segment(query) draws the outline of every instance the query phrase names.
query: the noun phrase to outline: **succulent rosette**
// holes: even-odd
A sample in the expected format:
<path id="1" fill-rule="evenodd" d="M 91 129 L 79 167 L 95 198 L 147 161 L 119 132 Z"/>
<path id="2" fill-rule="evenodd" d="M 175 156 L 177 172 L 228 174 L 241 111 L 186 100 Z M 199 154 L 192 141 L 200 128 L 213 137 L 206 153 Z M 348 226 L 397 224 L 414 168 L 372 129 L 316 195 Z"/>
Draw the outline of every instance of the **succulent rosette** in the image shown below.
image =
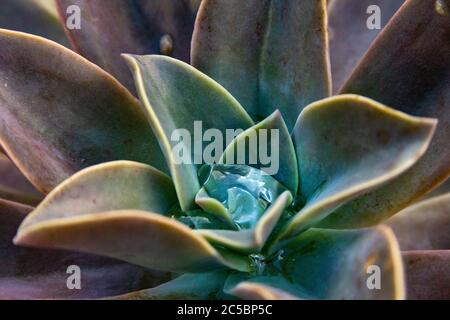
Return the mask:
<path id="1" fill-rule="evenodd" d="M 450 0 L 374 1 L 326 0 L 271 0 L 135 1 L 105 1 L 59 0 L 58 11 L 64 23 L 70 6 L 77 5 L 83 18 L 81 29 L 66 30 L 74 49 L 88 59 L 68 49 L 50 6 L 38 18 L 47 17 L 34 32 L 60 43 L 19 31 L 0 29 L 0 142 L 8 158 L 1 159 L 1 246 L 0 298 L 227 299 L 367 299 L 450 298 L 450 240 L 448 236 L 450 199 L 448 194 L 408 207 L 450 176 L 449 122 L 450 86 Z M 219 152 L 210 150 L 214 134 L 207 139 L 172 139 L 178 129 L 196 138 L 196 123 L 222 137 L 230 130 L 241 130 Z M 391 15 L 397 12 L 380 34 L 356 23 L 374 3 Z M 83 289 L 75 292 L 66 289 L 66 268 L 73 263 L 83 270 Z M 280 154 L 277 172 L 268 173 L 259 149 Z M 9 15 L 0 16 L 0 26 L 30 33 L 29 24 L 10 26 Z M 266 146 L 248 144 L 252 137 L 270 132 Z M 215 161 L 178 161 L 180 146 L 183 159 L 193 160 L 206 153 Z M 18 2 L 8 1 L 7 8 L 28 15 Z M 244 151 L 244 161 L 235 162 L 236 150 Z M 13 168 L 12 161 L 26 180 Z"/>

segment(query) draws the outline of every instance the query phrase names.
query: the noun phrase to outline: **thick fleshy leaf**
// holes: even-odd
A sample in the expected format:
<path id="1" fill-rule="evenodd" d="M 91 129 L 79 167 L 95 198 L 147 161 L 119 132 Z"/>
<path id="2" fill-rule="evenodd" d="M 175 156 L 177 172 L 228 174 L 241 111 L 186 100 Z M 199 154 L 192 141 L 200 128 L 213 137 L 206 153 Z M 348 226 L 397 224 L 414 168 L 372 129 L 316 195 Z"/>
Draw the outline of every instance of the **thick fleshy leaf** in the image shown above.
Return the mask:
<path id="1" fill-rule="evenodd" d="M 47 193 L 64 180 L 81 169 L 99 163 L 115 160 L 131 160 L 150 164 L 160 169 L 166 168 L 164 158 L 138 101 L 112 77 L 91 63 L 67 49 L 55 43 L 36 36 L 4 30 L 0 30 L 0 137 L 1 144 L 10 157 L 33 184 L 41 191 Z"/>
<path id="2" fill-rule="evenodd" d="M 300 299 L 295 296 L 285 292 L 284 291 L 264 284 L 260 284 L 251 282 L 244 282 L 239 284 L 235 287 L 230 290 L 229 293 L 234 296 L 238 297 L 245 300 L 297 300 Z"/>
<path id="3" fill-rule="evenodd" d="M 401 210 L 446 179 L 450 174 L 450 151 L 448 144 L 450 133 L 450 63 L 450 10 L 450 0 L 442 0 L 438 2 L 433 0 L 408 0 L 394 17 L 353 73 L 341 92 L 361 94 L 412 115 L 439 118 L 439 124 L 430 147 L 424 157 L 410 170 L 382 188 L 355 200 L 344 206 L 330 217 L 333 226 L 342 228 L 367 226 L 377 224 Z"/>
<path id="4" fill-rule="evenodd" d="M 222 87 L 208 77 L 186 63 L 164 56 L 138 56 L 124 55 L 135 76 L 136 84 L 139 95 L 146 108 L 148 117 L 164 151 L 178 195 L 181 207 L 185 211 L 194 208 L 194 199 L 200 188 L 197 174 L 198 166 L 204 163 L 203 151 L 207 143 L 203 141 L 203 133 L 209 129 L 213 129 L 221 136 L 218 142 L 225 148 L 225 138 L 227 130 L 244 130 L 253 125 L 252 121 L 240 104 Z M 181 146 L 184 154 L 182 158 L 176 151 Z"/>
<path id="5" fill-rule="evenodd" d="M 61 17 L 64 23 L 73 12 L 67 10 L 73 5 L 80 7 L 81 21 L 81 29 L 67 30 L 69 36 L 78 52 L 115 76 L 134 93 L 135 88 L 132 76 L 120 55 L 124 53 L 137 54 L 168 54 L 185 61 L 189 61 L 191 39 L 198 5 L 198 1 L 182 0 L 137 0 L 133 1 L 121 0 L 58 0 Z"/>
<path id="6" fill-rule="evenodd" d="M 242 133 L 231 142 L 224 152 L 219 163 L 234 164 L 242 164 L 251 166 L 261 170 L 272 176 L 279 182 L 288 188 L 293 194 L 297 194 L 298 182 L 298 178 L 297 159 L 292 141 L 287 127 L 282 117 L 281 113 L 277 110 L 267 118 L 256 125 L 248 129 Z"/>
<path id="7" fill-rule="evenodd" d="M 394 235 L 389 228 L 381 226 L 374 229 L 344 231 L 317 229 L 311 229 L 297 237 L 295 241 L 284 248 L 279 262 L 282 273 L 286 279 L 300 286 L 319 299 L 403 299 L 405 294 L 401 255 Z M 375 280 L 379 276 L 379 283 Z"/>
<path id="8" fill-rule="evenodd" d="M 301 110 L 310 103 L 330 95 L 329 65 L 326 26 L 326 0 L 300 0 L 286 1 L 252 0 L 243 1 L 237 0 L 218 1 L 214 0 L 205 0 L 201 4 L 196 23 L 192 45 L 192 64 L 219 82 L 233 94 L 255 120 L 264 119 L 277 109 L 281 111 L 289 129 L 292 128 Z"/>
<path id="9" fill-rule="evenodd" d="M 277 198 L 268 208 L 257 223 L 254 229 L 236 231 L 228 230 L 196 230 L 196 233 L 201 235 L 212 243 L 239 251 L 255 253 L 261 251 L 265 244 L 285 210 L 292 202 L 293 198 L 290 192 L 286 191 Z"/>
<path id="10" fill-rule="evenodd" d="M 22 204 L 8 200 L 0 199 L 0 217 L 2 217 L 3 221 L 10 221 L 11 224 L 15 223 L 16 224 L 20 223 L 34 208 L 28 205 Z M 7 215 L 10 215 L 12 220 L 7 220 Z M 9 223 L 2 223 L 6 225 Z M 7 233 L 2 233 L 5 234 Z"/>
<path id="11" fill-rule="evenodd" d="M 90 214 L 75 215 L 68 217 L 64 217 L 64 212 L 60 213 L 59 219 L 54 216 L 46 220 L 41 220 L 31 225 L 26 220 L 13 241 L 19 245 L 54 248 L 72 250 L 105 256 L 125 261 L 130 263 L 157 270 L 177 272 L 203 272 L 225 267 L 240 268 L 227 263 L 224 259 L 206 240 L 194 233 L 191 229 L 180 223 L 164 216 L 146 211 L 128 210 L 120 210 Z"/>
<path id="12" fill-rule="evenodd" d="M 0 21 L 0 28 L 24 32 L 33 34 L 47 38 L 66 46 L 69 44 L 65 35 L 63 27 L 59 22 L 56 13 L 50 4 L 52 0 L 1 0 Z"/>
<path id="13" fill-rule="evenodd" d="M 208 166 L 209 174 L 205 182 L 203 182 L 204 190 L 212 197 L 218 200 L 229 208 L 235 206 L 230 201 L 230 191 L 236 193 L 232 191 L 238 189 L 241 191 L 246 191 L 246 193 L 256 199 L 262 199 L 268 203 L 272 202 L 287 189 L 271 176 L 266 174 L 262 171 L 245 165 L 236 165 L 218 164 L 216 165 L 208 165 L 201 168 L 202 174 Z"/>
<path id="14" fill-rule="evenodd" d="M 423 300 L 427 299 L 432 300 L 450 300 L 450 250 L 443 251 L 435 250 L 430 251 L 411 251 L 402 253 L 405 267 L 406 282 L 408 291 L 407 294 L 408 299 L 415 300 Z"/>
<path id="15" fill-rule="evenodd" d="M 450 250 L 450 194 L 446 194 L 438 197 L 421 202 L 406 209 L 396 215 L 386 222 L 393 230 L 399 242 L 402 251 L 417 250 Z"/>
<path id="16" fill-rule="evenodd" d="M 352 199 L 378 187 L 396 177 L 412 166 L 427 149 L 436 125 L 436 120 L 413 117 L 396 111 L 364 97 L 352 95 L 342 95 L 315 103 L 307 107 L 300 116 L 293 133 L 293 137 L 298 159 L 300 182 L 300 196 L 306 200 L 306 206 L 293 217 L 279 237 L 286 239 L 295 235 L 323 219 L 335 210 Z"/>
<path id="17" fill-rule="evenodd" d="M 44 221 L 65 218 L 109 211 L 124 210 L 130 209 L 154 212 L 164 215 L 177 204 L 176 192 L 169 177 L 148 165 L 126 161 L 117 161 L 89 167 L 77 173 L 65 181 L 52 191 L 38 207 L 27 218 L 22 225 L 23 229 Z"/>
<path id="18" fill-rule="evenodd" d="M 417 200 L 417 202 L 425 201 L 425 200 L 437 197 L 445 194 L 450 193 L 450 179 L 448 179 L 441 184 L 431 191 L 427 193 L 422 197 Z"/>
<path id="19" fill-rule="evenodd" d="M 285 278 L 278 276 L 269 276 L 247 277 L 240 275 L 231 275 L 225 284 L 225 291 L 229 294 L 245 300 L 296 300 L 310 298 L 306 292 L 301 288 L 290 282 Z"/>
<path id="20" fill-rule="evenodd" d="M 270 204 L 275 202 L 274 201 L 287 189 L 271 176 L 266 174 L 262 171 L 245 165 L 231 165 L 219 164 L 217 165 L 206 165 L 200 168 L 199 174 L 203 187 L 196 196 L 196 203 L 206 211 L 230 224 L 232 229 L 237 229 L 244 230 L 253 229 Z"/>
<path id="21" fill-rule="evenodd" d="M 22 220 L 33 208 L 1 200 L 0 201 L 0 299 L 78 299 L 99 298 L 121 294 L 157 285 L 171 279 L 170 274 L 151 271 L 115 260 L 88 255 L 62 251 L 22 248 L 13 245 L 12 240 Z M 75 265 L 81 268 L 81 290 L 70 290 L 67 286 L 67 281 L 71 274 L 67 273 L 68 267 Z"/>
<path id="22" fill-rule="evenodd" d="M 332 0 L 329 6 L 329 23 L 330 55 L 333 84 L 333 90 L 336 92 L 340 89 L 352 71 L 368 49 L 370 45 L 385 26 L 393 15 L 398 10 L 405 0 Z"/>
<path id="23" fill-rule="evenodd" d="M 156 287 L 116 297 L 114 299 L 127 300 L 213 300 L 219 298 L 223 288 L 226 279 L 228 275 L 228 271 L 216 271 L 216 272 L 197 274 L 184 274 L 173 280 Z"/>
<path id="24" fill-rule="evenodd" d="M 204 187 L 202 187 L 195 197 L 195 203 L 206 212 L 211 215 L 223 221 L 232 229 L 237 229 L 237 227 L 233 220 L 233 218 L 226 207 L 218 200 L 210 197 Z"/>
<path id="25" fill-rule="evenodd" d="M 74 175 L 52 191 L 46 198 L 23 222 L 14 241 L 21 245 L 67 249 L 107 256 L 154 269 L 181 272 L 190 271 L 194 272 L 222 266 L 223 257 L 202 238 L 194 234 L 189 228 L 174 220 L 164 216 L 176 203 L 176 194 L 169 177 L 146 165 L 130 162 L 120 161 L 90 167 Z"/>
<path id="26" fill-rule="evenodd" d="M 0 153 L 0 198 L 30 205 L 36 205 L 43 199 L 43 195 L 38 192 L 24 177 L 21 173 L 8 158 L 4 155 Z"/>
<path id="27" fill-rule="evenodd" d="M 31 2 L 37 3 L 35 4 L 44 10 L 44 11 L 53 16 L 56 17 L 58 16 L 58 12 L 57 5 L 56 1 L 52 0 L 31 0 Z"/>
<path id="28" fill-rule="evenodd" d="M 235 227 L 230 225 L 227 221 L 225 221 L 219 217 L 209 213 L 200 209 L 192 210 L 187 212 L 183 212 L 179 211 L 179 207 L 177 207 L 172 210 L 172 217 L 178 221 L 195 230 L 200 229 L 227 229 Z"/>

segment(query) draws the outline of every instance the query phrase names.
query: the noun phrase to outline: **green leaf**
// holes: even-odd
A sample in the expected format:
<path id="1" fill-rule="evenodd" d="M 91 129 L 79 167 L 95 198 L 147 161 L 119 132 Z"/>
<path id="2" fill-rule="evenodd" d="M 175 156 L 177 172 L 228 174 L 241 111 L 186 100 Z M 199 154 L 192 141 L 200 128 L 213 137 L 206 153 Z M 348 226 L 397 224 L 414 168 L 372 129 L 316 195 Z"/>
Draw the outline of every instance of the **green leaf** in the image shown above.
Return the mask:
<path id="1" fill-rule="evenodd" d="M 239 275 L 231 275 L 225 284 L 225 291 L 229 294 L 245 300 L 291 300 L 308 299 L 309 297 L 307 293 L 301 288 L 290 282 L 285 278 L 278 276 L 262 276 L 254 277 Z"/>
<path id="2" fill-rule="evenodd" d="M 222 290 L 225 280 L 228 275 L 228 271 L 218 271 L 214 272 L 198 274 L 184 274 L 173 280 L 156 287 L 116 297 L 113 299 L 128 300 L 212 300 L 217 299 Z"/>
<path id="3" fill-rule="evenodd" d="M 361 94 L 413 115 L 438 118 L 439 124 L 432 142 L 427 152 L 415 166 L 402 175 L 379 190 L 370 193 L 344 206 L 334 214 L 333 224 L 339 228 L 360 227 L 377 224 L 401 210 L 444 181 L 450 174 L 450 160 L 448 140 L 450 135 L 450 113 L 448 109 L 450 102 L 450 40 L 450 15 L 435 10 L 436 1 L 409 0 L 402 8 L 373 45 L 347 82 L 342 92 Z M 450 0 L 439 0 L 446 8 L 450 8 Z"/>
<path id="4" fill-rule="evenodd" d="M 425 151 L 430 141 L 436 125 L 436 120 L 413 117 L 389 108 L 364 97 L 352 95 L 343 95 L 317 102 L 307 107 L 300 116 L 293 133 L 293 137 L 297 153 L 300 181 L 300 196 L 306 200 L 306 205 L 292 219 L 280 234 L 279 239 L 287 239 L 319 222 L 345 203 L 395 178 L 413 165 Z M 325 226 L 333 227 L 332 221 Z"/>
<path id="5" fill-rule="evenodd" d="M 63 26 L 59 23 L 55 8 L 51 5 L 51 1 L 45 0 L 2 0 L 1 5 L 2 10 L 0 12 L 0 28 L 7 29 L 34 34 L 57 42 L 69 48 L 69 43 L 64 32 Z"/>
<path id="6" fill-rule="evenodd" d="M 176 193 L 169 178 L 151 167 L 141 164 L 129 162 L 114 162 L 91 167 L 78 173 L 53 190 L 47 197 L 23 222 L 16 235 L 15 242 L 21 245 L 67 249 L 111 257 L 153 269 L 178 272 L 197 272 L 222 267 L 227 264 L 222 256 L 202 238 L 193 233 L 189 228 L 174 220 L 164 216 L 176 203 Z"/>
<path id="7" fill-rule="evenodd" d="M 215 165 L 209 166 L 209 174 L 207 180 L 203 183 L 205 191 L 212 197 L 227 205 L 229 208 L 230 202 L 229 190 L 237 188 L 248 193 L 251 196 L 257 199 L 261 198 L 270 203 L 286 190 L 286 187 L 281 184 L 271 176 L 266 174 L 262 171 L 245 165 L 238 165 L 219 164 Z"/>
<path id="8" fill-rule="evenodd" d="M 31 0 L 27 2 L 32 2 L 42 9 L 47 13 L 54 17 L 57 17 L 58 15 L 58 10 L 56 1 L 40 0 Z"/>
<path id="9" fill-rule="evenodd" d="M 52 191 L 36 209 L 23 223 L 22 229 L 44 221 L 109 211 L 130 209 L 135 210 L 148 211 L 165 215 L 177 204 L 176 192 L 170 178 L 153 167 L 143 164 L 127 161 L 117 161 L 89 167 L 77 173 L 65 181 Z"/>
<path id="10" fill-rule="evenodd" d="M 24 248 L 13 245 L 12 240 L 22 220 L 33 208 L 26 206 L 6 201 L 0 199 L 0 261 L 0 299 L 84 299 L 92 299 L 121 294 L 128 292 L 142 289 L 151 286 L 156 286 L 170 278 L 170 274 L 153 271 L 110 259 L 83 254 L 57 250 L 48 250 L 32 248 Z M 76 265 L 81 268 L 82 276 L 82 285 L 80 290 L 68 290 L 67 285 L 68 277 L 67 268 L 72 265 Z"/>
<path id="11" fill-rule="evenodd" d="M 411 206 L 389 219 L 387 223 L 393 230 L 399 242 L 400 247 L 403 251 L 414 250 L 445 250 L 450 249 L 450 194 L 446 194 L 441 196 L 424 201 Z"/>
<path id="12" fill-rule="evenodd" d="M 186 212 L 177 212 L 175 211 L 171 218 L 173 218 L 189 227 L 194 230 L 199 229 L 226 229 L 230 228 L 230 225 L 219 217 L 215 217 L 215 216 L 204 211 L 199 209 L 193 210 Z"/>
<path id="13" fill-rule="evenodd" d="M 200 168 L 199 173 L 200 179 L 204 186 L 199 192 L 196 197 L 197 204 L 218 218 L 220 218 L 229 224 L 232 229 L 252 229 L 256 224 L 267 208 L 273 202 L 287 189 L 273 178 L 262 171 L 245 165 L 230 165 L 220 164 L 218 165 L 206 165 Z"/>
<path id="14" fill-rule="evenodd" d="M 318 229 L 312 229 L 300 235 L 281 252 L 280 271 L 288 280 L 296 284 L 319 299 L 330 299 L 334 300 L 351 299 L 404 299 L 404 284 L 402 262 L 400 252 L 394 235 L 391 230 L 383 226 L 373 229 L 342 231 Z M 375 278 L 379 270 L 380 290 L 370 290 L 368 284 L 377 285 Z"/>
<path id="15" fill-rule="evenodd" d="M 211 79 L 189 65 L 177 60 L 163 56 L 138 56 L 124 55 L 134 74 L 139 95 L 146 108 L 147 115 L 164 151 L 174 181 L 181 207 L 185 211 L 193 209 L 195 196 L 200 189 L 197 173 L 198 166 L 204 162 L 203 151 L 205 146 L 198 135 L 209 129 L 217 129 L 225 138 L 227 130 L 246 129 L 254 124 L 240 105 L 226 90 Z M 180 144 L 190 152 L 188 161 L 176 161 L 175 156 L 175 147 Z M 177 142 L 171 139 L 174 132 L 185 129 L 190 137 L 183 137 Z M 200 130 L 194 130 L 196 122 L 201 124 Z M 223 145 L 226 141 L 220 141 Z"/>
<path id="16" fill-rule="evenodd" d="M 286 208 L 291 204 L 293 199 L 291 194 L 289 191 L 285 191 L 267 209 L 257 223 L 255 227 L 251 229 L 235 231 L 229 230 L 196 230 L 195 232 L 201 235 L 212 243 L 228 248 L 247 253 L 253 253 L 260 252 L 280 219 Z"/>
<path id="17" fill-rule="evenodd" d="M 0 198 L 3 199 L 26 204 L 33 206 L 38 204 L 42 199 L 43 195 L 38 192 L 24 177 L 21 173 L 8 158 L 4 155 L 0 153 Z"/>
<path id="18" fill-rule="evenodd" d="M 117 259 L 141 266 L 157 270 L 176 272 L 204 272 L 228 266 L 233 267 L 204 239 L 194 233 L 191 229 L 172 219 L 148 211 L 128 210 L 102 212 L 64 217 L 64 213 L 57 217 L 47 220 L 42 220 L 31 225 L 26 220 L 19 230 L 14 240 L 17 245 L 44 247 L 71 250 L 100 255 Z"/>
<path id="19" fill-rule="evenodd" d="M 307 104 L 330 95 L 329 65 L 326 26 L 326 0 L 301 0 L 287 1 L 253 0 L 242 1 L 238 0 L 218 1 L 202 1 L 192 42 L 192 64 L 219 82 L 235 96 L 255 120 L 263 119 L 279 109 L 285 118 L 288 128 L 292 129 L 299 113 Z"/>
<path id="20" fill-rule="evenodd" d="M 245 300 L 296 300 L 300 299 L 295 296 L 285 292 L 284 291 L 264 284 L 260 284 L 251 282 L 242 282 L 235 287 L 229 290 L 229 294 Z"/>
<path id="21" fill-rule="evenodd" d="M 374 40 L 385 27 L 389 20 L 406 0 L 332 0 L 329 6 L 329 29 L 330 48 L 331 72 L 333 80 L 333 89 L 337 92 L 342 86 Z M 380 28 L 369 28 L 367 23 L 374 24 L 379 15 Z M 372 6 L 377 6 L 381 11 L 375 11 L 378 9 Z M 386 70 L 386 72 L 391 72 L 391 70 Z"/>
<path id="22" fill-rule="evenodd" d="M 233 218 L 226 207 L 222 203 L 216 199 L 210 197 L 204 187 L 202 187 L 195 197 L 195 203 L 205 211 L 209 214 L 226 223 L 230 228 L 235 229 L 237 228 L 233 220 Z"/>
<path id="23" fill-rule="evenodd" d="M 264 171 L 288 188 L 293 194 L 297 194 L 298 180 L 297 160 L 293 144 L 287 127 L 282 117 L 281 113 L 277 110 L 267 118 L 254 126 L 248 129 L 233 140 L 225 150 L 220 160 L 220 163 L 233 164 L 245 164 Z M 244 147 L 245 152 L 240 149 Z"/>
<path id="24" fill-rule="evenodd" d="M 133 93 L 135 89 L 132 76 L 120 55 L 124 53 L 139 54 L 169 54 L 185 61 L 189 61 L 191 37 L 193 31 L 195 18 L 198 6 L 198 1 L 182 0 L 163 0 L 103 1 L 69 0 L 58 0 L 63 24 L 72 15 L 67 13 L 67 8 L 72 5 L 77 5 L 81 11 L 81 29 L 66 30 L 76 50 L 81 54 L 118 78 Z M 163 40 L 167 38 L 167 43 Z"/>
<path id="25" fill-rule="evenodd" d="M 157 140 L 154 136 L 138 101 L 111 76 L 66 48 L 39 37 L 0 29 L 0 70 L 1 75 L 0 90 L 0 138 L 3 148 L 28 179 L 42 192 L 47 193 L 68 177 L 81 169 L 100 163 L 116 160 L 131 160 L 150 164 L 159 169 L 165 169 L 166 165 Z"/>
<path id="26" fill-rule="evenodd" d="M 440 250 L 433 250 L 431 251 L 414 251 L 404 252 L 403 257 L 405 268 L 406 282 L 408 291 L 407 294 L 408 299 L 413 300 L 450 300 L 450 250 L 438 251 Z"/>

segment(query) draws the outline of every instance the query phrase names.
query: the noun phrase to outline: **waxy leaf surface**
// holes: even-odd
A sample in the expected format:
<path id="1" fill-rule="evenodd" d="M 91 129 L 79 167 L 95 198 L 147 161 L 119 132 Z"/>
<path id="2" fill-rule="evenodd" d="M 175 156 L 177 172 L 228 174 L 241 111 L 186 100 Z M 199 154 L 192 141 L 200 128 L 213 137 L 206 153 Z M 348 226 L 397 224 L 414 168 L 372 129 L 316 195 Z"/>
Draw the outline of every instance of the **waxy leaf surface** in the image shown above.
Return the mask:
<path id="1" fill-rule="evenodd" d="M 287 127 L 282 117 L 281 113 L 277 110 L 267 118 L 237 136 L 229 145 L 224 152 L 219 163 L 234 164 L 243 164 L 251 166 L 264 171 L 289 189 L 293 194 L 297 194 L 298 182 L 298 178 L 297 160 L 294 147 Z"/>
<path id="2" fill-rule="evenodd" d="M 404 2 L 406 0 L 331 0 L 329 7 L 329 27 L 330 55 L 333 84 L 333 90 L 337 93 L 360 60 L 369 48 L 371 44 L 378 35 L 385 27 L 391 18 Z"/>
<path id="3" fill-rule="evenodd" d="M 159 169 L 166 168 L 164 158 L 138 101 L 111 76 L 75 53 L 53 42 L 32 35 L 4 30 L 0 30 L 0 131 L 0 142 L 7 153 L 24 174 L 40 191 L 47 193 L 64 180 L 79 170 L 99 163 L 116 160 L 132 160 L 153 165 Z"/>
<path id="4" fill-rule="evenodd" d="M 350 231 L 342 231 L 318 229 L 311 229 L 297 237 L 295 241 L 285 247 L 280 261 L 281 271 L 286 279 L 300 286 L 319 299 L 345 300 L 352 299 L 368 300 L 375 299 L 404 299 L 405 293 L 401 255 L 394 235 L 391 230 L 383 226 L 375 229 L 369 229 Z M 380 272 L 381 290 L 370 289 L 375 283 L 373 278 L 368 278 L 376 272 Z"/>
<path id="5" fill-rule="evenodd" d="M 203 151 L 207 143 L 203 141 L 203 133 L 209 129 L 213 129 L 220 134 L 219 143 L 226 147 L 224 139 L 227 130 L 246 129 L 254 124 L 240 104 L 222 87 L 213 80 L 187 64 L 169 57 L 152 55 L 148 56 L 136 56 L 126 55 L 125 58 L 129 64 L 134 74 L 139 95 L 145 107 L 150 122 L 160 142 L 168 163 L 182 209 L 186 211 L 194 208 L 194 202 L 195 196 L 200 189 L 197 173 L 199 165 L 204 163 Z M 181 144 L 186 150 L 181 157 L 176 151 Z"/>
<path id="6" fill-rule="evenodd" d="M 249 0 L 245 1 L 235 0 L 220 1 L 216 0 L 205 0 L 200 6 L 192 42 L 192 65 L 209 75 L 230 91 L 256 121 L 266 118 L 277 109 L 281 111 L 290 131 L 301 110 L 310 103 L 330 95 L 331 88 L 329 74 L 328 48 L 326 29 L 326 0 L 295 0 L 289 1 Z"/>
<path id="7" fill-rule="evenodd" d="M 159 285 L 163 282 L 170 280 L 170 274 L 157 272 L 128 264 L 112 259 L 71 252 L 20 247 L 13 244 L 12 240 L 21 222 L 33 208 L 7 201 L 0 200 L 0 299 L 94 299 L 117 295 Z M 69 290 L 67 286 L 69 274 L 67 273 L 69 266 L 79 266 L 81 270 L 81 289 Z M 69 281 L 72 286 L 75 282 Z"/>
<path id="8" fill-rule="evenodd" d="M 395 178 L 413 165 L 425 151 L 430 141 L 436 125 L 436 120 L 413 117 L 389 108 L 369 99 L 354 95 L 343 95 L 317 102 L 307 107 L 300 116 L 293 133 L 293 138 L 297 153 L 300 179 L 300 195 L 307 204 L 292 219 L 279 236 L 285 239 L 295 235 L 323 219 L 345 203 Z"/>
<path id="9" fill-rule="evenodd" d="M 430 251 L 411 251 L 403 252 L 403 258 L 404 262 L 407 288 L 408 289 L 407 296 L 409 300 L 450 300 L 450 250 L 432 250 Z"/>
<path id="10" fill-rule="evenodd" d="M 185 274 L 154 288 L 147 289 L 117 297 L 114 299 L 127 300 L 207 300 L 218 299 L 228 274 L 228 271 L 217 271 L 215 272 L 197 274 Z"/>
<path id="11" fill-rule="evenodd" d="M 198 1 L 182 0 L 135 0 L 131 1 L 123 0 L 58 0 L 61 19 L 64 24 L 70 19 L 74 19 L 73 5 L 80 7 L 80 28 L 66 29 L 76 51 L 112 74 L 120 80 L 131 92 L 135 91 L 132 75 L 120 55 L 124 53 L 137 54 L 168 54 L 185 61 L 189 61 L 190 53 L 190 45 L 198 3 Z M 164 43 L 164 36 L 168 39 L 169 43 Z"/>
<path id="12" fill-rule="evenodd" d="M 370 226 L 381 222 L 401 210 L 445 180 L 450 174 L 450 151 L 448 142 L 450 137 L 450 15 L 450 0 L 409 0 L 404 4 L 372 46 L 344 86 L 341 92 L 360 94 L 412 115 L 436 118 L 440 121 L 428 151 L 415 166 L 393 181 L 381 188 L 349 203 L 329 217 L 329 225 L 342 228 Z"/>
<path id="13" fill-rule="evenodd" d="M 50 0 L 2 0 L 0 14 L 0 28 L 7 29 L 34 34 L 40 36 L 50 39 L 68 47 L 69 43 L 64 32 L 64 28 L 60 23 L 57 16 L 55 8 Z"/>
<path id="14" fill-rule="evenodd" d="M 394 216 L 386 222 L 393 230 L 399 242 L 402 251 L 417 250 L 450 250 L 450 194 L 440 196 L 430 199 L 409 207 Z"/>

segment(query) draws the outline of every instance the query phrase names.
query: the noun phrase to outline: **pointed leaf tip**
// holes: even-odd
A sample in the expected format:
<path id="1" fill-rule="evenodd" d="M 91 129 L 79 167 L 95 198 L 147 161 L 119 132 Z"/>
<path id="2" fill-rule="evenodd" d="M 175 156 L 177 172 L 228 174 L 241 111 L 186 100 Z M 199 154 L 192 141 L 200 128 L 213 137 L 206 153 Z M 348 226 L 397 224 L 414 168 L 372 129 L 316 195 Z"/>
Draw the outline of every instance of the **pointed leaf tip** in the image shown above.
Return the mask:
<path id="1" fill-rule="evenodd" d="M 437 121 L 433 119 L 414 117 L 389 108 L 373 100 L 358 95 L 341 95 L 314 103 L 304 109 L 293 132 L 293 136 L 297 154 L 301 189 L 300 194 L 306 202 L 305 207 L 293 217 L 279 237 L 286 239 L 308 228 L 326 218 L 345 203 L 390 181 L 414 165 L 427 149 L 436 127 Z M 360 217 L 349 215 L 337 217 L 346 220 L 349 224 Z M 320 225 L 329 228 L 334 228 L 332 217 Z"/>
<path id="2" fill-rule="evenodd" d="M 309 103 L 330 96 L 331 90 L 326 23 L 326 0 L 294 0 L 290 1 L 246 0 L 211 1 L 207 0 L 202 2 L 196 22 L 192 43 L 192 55 L 191 59 L 193 66 L 204 72 L 220 83 L 233 94 L 255 120 L 264 119 L 276 109 L 280 109 L 291 131 L 301 110 Z"/>
<path id="3" fill-rule="evenodd" d="M 203 152 L 207 143 L 203 142 L 199 150 L 195 150 L 193 138 L 200 140 L 195 131 L 196 126 L 201 126 L 202 133 L 209 129 L 219 130 L 223 139 L 226 135 L 226 130 L 246 129 L 253 125 L 253 121 L 235 98 L 216 82 L 191 66 L 181 61 L 165 56 L 151 55 L 145 56 L 123 55 L 134 74 L 139 95 L 144 105 L 149 120 L 163 148 L 177 192 L 181 207 L 185 211 L 195 208 L 195 197 L 200 189 L 197 172 L 200 165 L 206 162 Z M 176 159 L 175 149 L 180 145 L 188 151 L 187 159 Z M 183 139 L 177 141 L 171 139 L 174 132 L 181 132 L 182 129 Z M 223 147 L 226 148 L 226 141 L 222 140 Z M 188 141 L 183 140 L 186 135 Z"/>
<path id="4" fill-rule="evenodd" d="M 14 244 L 27 246 L 46 247 L 78 251 L 106 256 L 142 266 L 158 270 L 177 272 L 199 272 L 224 267 L 223 261 L 217 252 L 202 238 L 196 235 L 187 227 L 173 220 L 160 215 L 145 211 L 129 210 L 119 210 L 51 220 L 20 228 L 14 240 Z"/>
<path id="5" fill-rule="evenodd" d="M 0 87 L 0 94 L 3 98 L 0 104 L 0 139 L 3 147 L 8 155 L 27 177 L 40 191 L 47 193 L 68 177 L 82 169 L 99 163 L 116 160 L 131 160 L 151 164 L 162 170 L 166 170 L 165 162 L 158 143 L 146 119 L 138 100 L 134 97 L 110 75 L 75 53 L 49 40 L 28 34 L 0 29 L 0 67 L 3 81 Z"/>
<path id="6" fill-rule="evenodd" d="M 436 12 L 436 1 L 408 0 L 400 9 L 380 35 L 346 82 L 341 92 L 364 95 L 409 114 L 439 119 L 439 125 L 427 153 L 407 172 L 381 188 L 352 201 L 337 211 L 334 223 L 342 228 L 352 227 L 344 219 L 340 220 L 338 216 L 354 215 L 360 217 L 351 223 L 360 227 L 379 223 L 408 206 L 448 178 L 450 174 L 450 151 L 448 142 L 450 134 L 450 114 L 448 106 L 450 105 L 450 63 L 450 17 Z M 440 0 L 450 8 L 450 0 Z"/>
<path id="7" fill-rule="evenodd" d="M 231 164 L 244 164 L 261 170 L 274 178 L 292 192 L 292 194 L 297 194 L 299 181 L 297 165 L 297 159 L 293 143 L 287 126 L 280 111 L 277 108 L 270 116 L 238 135 L 229 145 L 225 150 L 218 163 Z"/>
<path id="8" fill-rule="evenodd" d="M 253 229 L 235 231 L 231 230 L 196 230 L 195 232 L 201 235 L 212 243 L 241 252 L 248 253 L 259 253 L 263 248 L 280 219 L 285 210 L 292 202 L 293 198 L 290 192 L 286 191 L 277 198 L 271 206 L 269 206 Z"/>

